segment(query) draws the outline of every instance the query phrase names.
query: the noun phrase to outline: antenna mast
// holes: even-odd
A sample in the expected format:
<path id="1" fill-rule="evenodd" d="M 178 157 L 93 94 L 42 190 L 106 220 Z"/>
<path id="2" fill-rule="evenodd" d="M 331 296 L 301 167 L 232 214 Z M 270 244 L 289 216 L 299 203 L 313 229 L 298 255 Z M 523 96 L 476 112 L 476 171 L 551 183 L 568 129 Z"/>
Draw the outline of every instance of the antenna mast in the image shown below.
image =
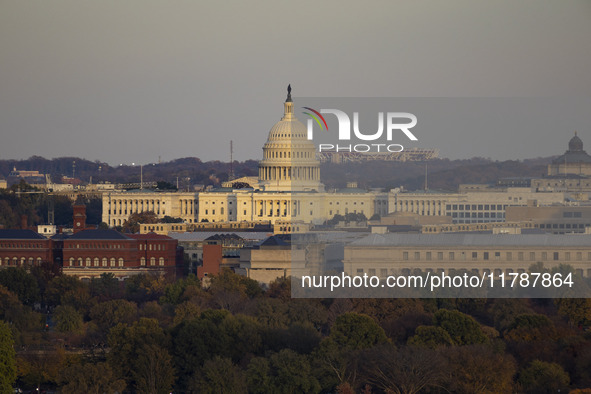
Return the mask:
<path id="1" fill-rule="evenodd" d="M 233 142 L 231 139 L 230 144 L 230 169 L 229 180 L 232 181 L 234 177 L 233 168 Z"/>

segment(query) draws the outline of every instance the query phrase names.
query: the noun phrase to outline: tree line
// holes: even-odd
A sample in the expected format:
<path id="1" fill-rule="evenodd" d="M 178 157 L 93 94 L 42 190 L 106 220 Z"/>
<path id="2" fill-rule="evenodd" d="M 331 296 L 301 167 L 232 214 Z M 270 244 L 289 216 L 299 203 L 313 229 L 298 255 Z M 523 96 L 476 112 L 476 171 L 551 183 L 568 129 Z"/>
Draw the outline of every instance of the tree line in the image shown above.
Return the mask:
<path id="1" fill-rule="evenodd" d="M 57 389 L 64 393 L 94 392 L 191 393 L 254 393 L 281 392 L 396 393 L 550 392 L 591 389 L 591 335 L 585 330 L 591 320 L 591 299 L 501 299 L 291 299 L 290 279 L 280 279 L 264 288 L 251 279 L 226 271 L 210 278 L 206 286 L 193 276 L 175 280 L 159 276 L 137 275 L 121 283 L 108 273 L 86 282 L 43 267 L 33 267 L 29 273 L 19 268 L 7 268 L 0 272 L 0 383 L 5 391 L 14 385 L 26 390 Z"/>

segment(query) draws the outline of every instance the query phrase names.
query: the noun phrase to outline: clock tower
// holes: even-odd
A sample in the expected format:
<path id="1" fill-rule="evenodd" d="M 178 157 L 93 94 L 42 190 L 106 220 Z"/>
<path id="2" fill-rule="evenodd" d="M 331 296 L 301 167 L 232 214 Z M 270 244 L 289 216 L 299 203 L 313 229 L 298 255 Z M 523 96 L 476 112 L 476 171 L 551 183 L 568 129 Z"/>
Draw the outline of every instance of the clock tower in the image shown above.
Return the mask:
<path id="1" fill-rule="evenodd" d="M 81 231 L 85 229 L 86 215 L 86 209 L 85 205 L 74 205 L 73 208 L 73 232 L 76 233 Z"/>

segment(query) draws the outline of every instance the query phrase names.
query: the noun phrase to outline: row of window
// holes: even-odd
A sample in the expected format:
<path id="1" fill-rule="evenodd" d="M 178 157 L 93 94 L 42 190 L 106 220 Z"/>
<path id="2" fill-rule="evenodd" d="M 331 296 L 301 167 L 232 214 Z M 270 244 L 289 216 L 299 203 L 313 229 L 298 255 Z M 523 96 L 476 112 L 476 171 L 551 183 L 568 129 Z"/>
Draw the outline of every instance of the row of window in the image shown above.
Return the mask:
<path id="1" fill-rule="evenodd" d="M 451 216 L 453 218 L 486 218 L 499 219 L 503 219 L 505 216 L 504 212 L 447 212 L 447 216 Z"/>
<path id="2" fill-rule="evenodd" d="M 495 204 L 447 204 L 445 209 L 449 211 L 452 210 L 491 210 L 504 211 L 508 205 Z"/>
<path id="3" fill-rule="evenodd" d="M 119 209 L 121 210 L 118 210 L 118 215 L 123 215 L 123 214 L 127 215 L 128 214 L 128 210 L 127 209 L 123 210 Z M 109 215 L 114 214 L 112 215 L 117 215 L 117 210 L 110 211 L 112 210 L 110 209 L 109 208 L 108 213 Z M 160 209 L 159 209 L 154 212 L 158 215 L 160 214 Z M 142 212 L 144 212 L 144 210 L 136 210 L 135 213 Z M 164 210 L 162 210 L 162 215 L 166 215 L 166 211 Z M 129 214 L 134 213 L 133 210 L 130 210 Z M 186 215 L 186 210 L 185 213 Z"/>
<path id="4" fill-rule="evenodd" d="M 38 243 L 0 243 L 0 248 L 5 249 L 12 249 L 16 248 L 23 249 L 25 248 L 30 249 L 47 248 L 47 245 L 42 244 Z"/>
<path id="5" fill-rule="evenodd" d="M 455 260 L 457 256 L 461 260 L 500 260 L 511 261 L 515 258 L 519 261 L 523 261 L 527 259 L 529 261 L 546 261 L 550 259 L 557 261 L 570 261 L 574 260 L 579 261 L 583 261 L 583 252 L 498 252 L 480 252 L 476 251 L 468 252 L 464 251 L 460 252 L 421 252 L 417 251 L 413 252 L 403 251 L 403 260 L 410 260 L 411 255 L 414 260 L 444 260 L 444 256 L 449 260 Z M 588 261 L 591 261 L 591 252 L 587 252 L 586 257 Z"/>
<path id="6" fill-rule="evenodd" d="M 41 264 L 42 260 L 43 259 L 39 257 L 35 259 L 31 257 L 27 258 L 23 257 L 16 257 L 8 258 L 10 257 L 6 257 L 3 259 L 0 258 L 0 266 L 15 266 L 24 265 L 28 263 L 29 265 L 33 265 L 35 261 L 39 266 Z"/>
<path id="7" fill-rule="evenodd" d="M 166 250 L 166 245 L 164 244 L 149 244 L 147 245 L 143 244 L 139 244 L 139 250 L 148 250 L 150 251 L 155 250 L 161 251 L 162 250 Z M 146 245 L 148 248 L 146 249 Z"/>
<path id="8" fill-rule="evenodd" d="M 71 257 L 69 260 L 69 267 L 110 267 L 112 268 L 117 267 L 121 268 L 124 267 L 125 262 L 123 258 L 108 258 L 104 257 L 100 259 L 96 257 L 93 259 L 89 257 L 84 259 L 80 258 L 76 259 Z M 157 259 L 153 257 L 149 259 L 150 266 L 156 266 Z M 158 266 L 165 266 L 165 259 L 161 257 L 158 260 Z M 146 260 L 143 256 L 140 260 L 140 266 L 146 266 Z"/>
<path id="9" fill-rule="evenodd" d="M 100 243 L 102 244 L 84 244 L 66 245 L 65 244 L 64 249 L 122 249 L 122 245 L 120 244 Z"/>

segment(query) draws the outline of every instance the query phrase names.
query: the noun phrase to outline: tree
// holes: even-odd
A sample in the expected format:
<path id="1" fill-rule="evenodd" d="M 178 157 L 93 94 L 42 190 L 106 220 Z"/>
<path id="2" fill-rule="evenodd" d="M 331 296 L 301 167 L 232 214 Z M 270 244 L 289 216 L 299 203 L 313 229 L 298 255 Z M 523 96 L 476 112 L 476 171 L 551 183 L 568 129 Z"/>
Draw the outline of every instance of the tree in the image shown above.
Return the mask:
<path id="1" fill-rule="evenodd" d="M 0 392 L 4 393 L 8 393 L 12 392 L 12 386 L 17 377 L 16 360 L 16 354 L 14 348 L 14 342 L 10 326 L 6 323 L 0 320 Z"/>
<path id="2" fill-rule="evenodd" d="M 9 267 L 4 269 L 0 270 L 0 284 L 18 296 L 19 300 L 26 305 L 31 305 L 35 302 L 39 301 L 39 290 L 36 278 L 23 268 Z"/>
<path id="3" fill-rule="evenodd" d="M 435 351 L 424 348 L 404 347 L 398 350 L 390 344 L 383 344 L 370 349 L 363 350 L 355 360 L 362 375 L 360 381 L 370 383 L 387 393 L 399 393 L 414 394 L 431 387 L 436 387 L 442 380 L 444 376 L 444 371 L 442 359 Z"/>
<path id="4" fill-rule="evenodd" d="M 80 393 L 97 394 L 122 392 L 126 385 L 124 380 L 115 378 L 113 371 L 107 363 L 87 364 L 80 364 L 76 363 L 63 370 L 61 377 L 61 381 L 63 385 L 60 391 L 65 394 L 76 394 Z"/>
<path id="5" fill-rule="evenodd" d="M 169 343 L 169 338 L 155 319 L 141 318 L 130 326 L 120 323 L 111 329 L 108 336 L 108 343 L 111 349 L 107 357 L 108 363 L 118 376 L 124 379 L 131 388 L 137 389 L 138 384 L 153 387 L 153 383 L 158 387 L 165 387 L 172 372 L 172 366 L 167 355 L 166 349 Z M 162 380 L 157 380 L 152 376 L 160 371 L 163 375 Z M 137 374 L 145 370 L 147 375 L 142 376 Z M 151 356 L 155 360 L 150 360 Z"/>
<path id="6" fill-rule="evenodd" d="M 103 302 L 96 305 L 90 310 L 90 318 L 98 325 L 100 329 L 106 332 L 112 327 L 120 323 L 124 323 L 129 324 L 136 320 L 137 316 L 137 305 L 133 302 L 119 299 Z"/>
<path id="7" fill-rule="evenodd" d="M 249 392 L 258 393 L 275 392 L 273 393 L 320 392 L 320 386 L 316 378 L 313 376 L 310 364 L 306 357 L 288 349 L 284 349 L 277 353 L 272 354 L 268 360 L 265 358 L 253 358 L 249 365 L 247 373 L 248 386 Z"/>
<path id="8" fill-rule="evenodd" d="M 156 188 L 160 190 L 177 190 L 176 186 L 169 182 L 163 181 L 158 181 L 156 184 Z"/>
<path id="9" fill-rule="evenodd" d="M 434 314 L 434 324 L 444 329 L 448 333 L 456 345 L 465 345 L 483 343 L 487 342 L 488 338 L 481 329 L 478 323 L 472 317 L 457 311 L 441 309 Z"/>
<path id="10" fill-rule="evenodd" d="M 77 312 L 75 308 L 69 305 L 59 305 L 55 310 L 53 316 L 56 321 L 56 327 L 58 331 L 63 332 L 77 332 L 81 330 L 83 322 L 81 314 Z"/>
<path id="11" fill-rule="evenodd" d="M 56 306 L 65 304 L 76 299 L 80 299 L 80 297 L 74 295 L 81 293 L 85 293 L 90 296 L 87 285 L 81 281 L 77 277 L 66 275 L 60 275 L 53 278 L 48 284 L 46 288 L 45 298 L 47 303 L 52 306 Z M 81 305 L 72 305 L 78 307 Z"/>
<path id="12" fill-rule="evenodd" d="M 133 376 L 135 381 L 138 392 L 154 394 L 166 394 L 170 392 L 175 380 L 172 359 L 168 351 L 164 348 L 155 344 L 146 344 L 137 351 L 138 357 L 134 362 Z"/>
<path id="13" fill-rule="evenodd" d="M 93 278 L 90 283 L 90 291 L 93 296 L 97 297 L 102 300 L 107 300 L 115 298 L 120 298 L 121 288 L 120 283 L 113 273 L 102 273 L 99 278 Z"/>
<path id="14" fill-rule="evenodd" d="M 413 337 L 409 338 L 408 343 L 410 345 L 421 346 L 429 348 L 434 349 L 440 346 L 446 346 L 453 345 L 454 342 L 449 334 L 446 330 L 441 327 L 429 326 L 418 326 Z"/>
<path id="15" fill-rule="evenodd" d="M 523 390 L 528 393 L 553 393 L 567 389 L 570 381 L 568 373 L 558 364 L 545 362 L 538 360 L 533 360 L 528 367 L 521 371 L 517 382 L 521 385 Z"/>
<path id="16" fill-rule="evenodd" d="M 591 322 L 591 299 L 587 298 L 563 298 L 555 300 L 555 302 L 558 308 L 558 312 L 562 315 L 567 317 L 570 324 L 575 326 Z"/>
<path id="17" fill-rule="evenodd" d="M 339 347 L 353 350 L 367 348 L 371 347 L 377 344 L 389 341 L 382 328 L 369 316 L 355 313 L 345 313 L 337 318 L 335 323 L 331 329 L 329 339 L 335 342 Z"/>
<path id="18" fill-rule="evenodd" d="M 145 211 L 143 212 L 138 212 L 132 213 L 124 223 L 123 226 L 123 231 L 129 233 L 138 233 L 140 228 L 139 225 L 142 224 L 154 224 L 159 222 L 157 215 L 152 211 Z"/>
<path id="19" fill-rule="evenodd" d="M 513 392 L 513 378 L 517 370 L 514 358 L 500 351 L 496 351 L 491 345 L 478 345 L 456 346 L 440 349 L 440 353 L 447 363 L 445 367 L 446 377 L 442 384 L 448 392 L 467 393 L 490 393 Z"/>
<path id="20" fill-rule="evenodd" d="M 203 368 L 196 371 L 193 376 L 188 390 L 193 393 L 220 394 L 247 393 L 246 377 L 244 373 L 240 368 L 233 364 L 229 358 L 224 358 L 217 356 L 212 359 L 205 361 Z"/>

